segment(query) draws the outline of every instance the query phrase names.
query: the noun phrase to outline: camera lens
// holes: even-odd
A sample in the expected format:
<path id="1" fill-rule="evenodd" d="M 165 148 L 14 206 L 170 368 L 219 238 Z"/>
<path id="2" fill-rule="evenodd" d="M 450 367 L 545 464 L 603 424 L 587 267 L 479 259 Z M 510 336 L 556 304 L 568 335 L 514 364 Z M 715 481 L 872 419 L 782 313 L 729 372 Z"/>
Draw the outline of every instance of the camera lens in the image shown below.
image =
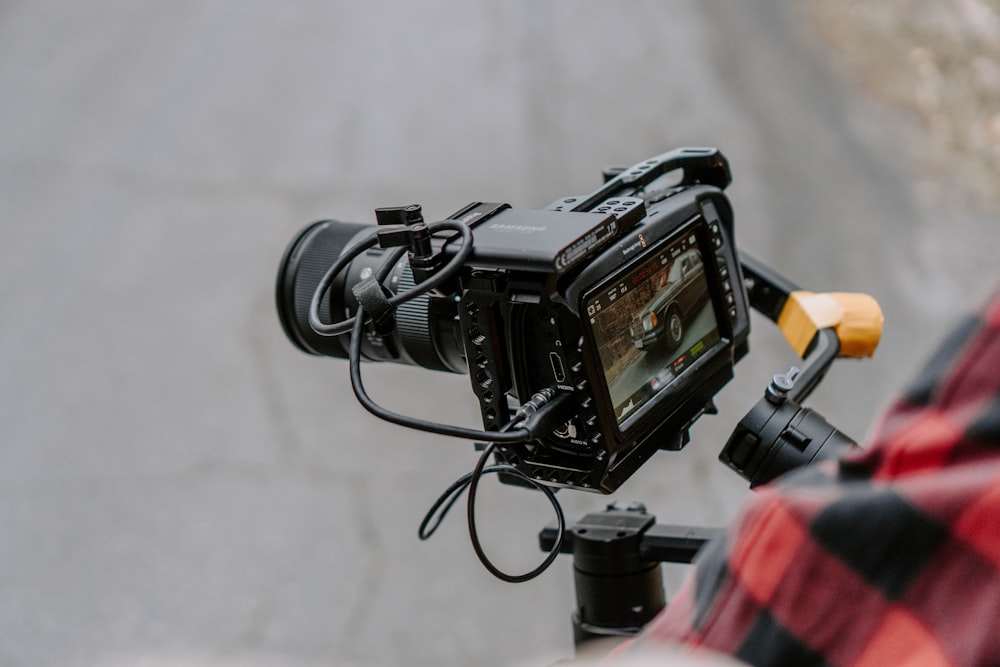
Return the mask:
<path id="1" fill-rule="evenodd" d="M 286 335 L 296 347 L 309 354 L 347 358 L 350 336 L 323 336 L 316 333 L 309 324 L 309 307 L 314 294 L 325 273 L 353 242 L 361 240 L 375 229 L 370 225 L 326 220 L 307 225 L 290 243 L 280 263 L 276 285 L 276 305 L 279 318 Z M 416 365 L 433 370 L 465 372 L 466 367 L 455 302 L 444 296 L 422 295 L 399 305 L 395 313 L 396 328 L 390 335 L 380 336 L 369 330 L 362 344 L 362 355 L 364 359 Z M 370 272 L 377 271 L 387 253 L 376 247 L 355 258 L 335 280 L 320 302 L 319 312 L 321 321 L 332 323 L 353 316 L 358 304 L 350 288 Z M 383 283 L 393 294 L 413 287 L 413 276 L 405 257 L 397 263 Z"/>
<path id="2" fill-rule="evenodd" d="M 317 287 L 326 272 L 353 238 L 364 229 L 371 229 L 367 225 L 326 220 L 307 225 L 290 243 L 283 256 L 279 268 L 276 285 L 276 305 L 279 318 L 286 335 L 296 347 L 309 354 L 347 358 L 347 350 L 341 337 L 329 337 L 321 336 L 313 331 L 308 320 L 310 302 Z M 323 298 L 320 305 L 321 318 L 331 319 L 330 294 L 334 292 L 333 288 Z"/>

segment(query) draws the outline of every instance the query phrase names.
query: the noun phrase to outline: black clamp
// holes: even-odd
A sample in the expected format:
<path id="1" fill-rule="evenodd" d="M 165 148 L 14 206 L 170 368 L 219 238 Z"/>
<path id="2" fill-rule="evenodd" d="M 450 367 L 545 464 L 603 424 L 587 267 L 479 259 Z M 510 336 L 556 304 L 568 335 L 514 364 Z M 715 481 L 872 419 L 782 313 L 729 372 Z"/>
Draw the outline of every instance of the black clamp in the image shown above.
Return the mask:
<path id="1" fill-rule="evenodd" d="M 381 226 L 392 226 L 393 228 L 377 232 L 379 246 L 384 249 L 392 247 L 407 247 L 409 254 L 409 261 L 414 277 L 415 282 L 419 283 L 438 267 L 440 262 L 439 254 L 435 253 L 431 241 L 431 230 L 423 220 L 422 209 L 419 205 L 410 205 L 402 207 L 389 207 L 375 209 L 377 223 Z"/>

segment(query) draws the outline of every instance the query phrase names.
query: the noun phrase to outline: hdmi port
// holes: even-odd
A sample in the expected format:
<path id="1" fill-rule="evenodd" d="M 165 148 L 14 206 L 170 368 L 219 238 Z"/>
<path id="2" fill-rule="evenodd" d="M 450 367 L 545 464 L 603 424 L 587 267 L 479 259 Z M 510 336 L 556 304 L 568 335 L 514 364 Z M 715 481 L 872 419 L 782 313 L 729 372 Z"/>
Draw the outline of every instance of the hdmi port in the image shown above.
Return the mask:
<path id="1" fill-rule="evenodd" d="M 561 356 L 555 352 L 550 352 L 549 355 L 554 378 L 556 382 L 561 383 L 565 381 L 566 375 Z"/>

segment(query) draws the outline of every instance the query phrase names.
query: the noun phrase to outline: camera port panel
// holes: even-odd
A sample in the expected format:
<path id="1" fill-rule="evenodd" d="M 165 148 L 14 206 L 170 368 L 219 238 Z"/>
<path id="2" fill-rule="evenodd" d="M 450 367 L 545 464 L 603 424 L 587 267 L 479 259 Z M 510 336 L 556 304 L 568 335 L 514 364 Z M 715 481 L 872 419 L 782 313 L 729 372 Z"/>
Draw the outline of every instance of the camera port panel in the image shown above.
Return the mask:
<path id="1" fill-rule="evenodd" d="M 528 395 L 546 387 L 571 395 L 575 403 L 574 416 L 542 440 L 551 450 L 570 454 L 574 457 L 594 454 L 592 438 L 600 431 L 600 426 L 590 407 L 595 404 L 584 372 L 580 346 L 581 339 L 579 323 L 575 315 L 563 306 L 542 299 L 538 305 L 522 306 L 511 340 L 522 340 L 525 348 L 510 356 L 523 359 L 522 366 L 516 371 L 518 395 Z"/>

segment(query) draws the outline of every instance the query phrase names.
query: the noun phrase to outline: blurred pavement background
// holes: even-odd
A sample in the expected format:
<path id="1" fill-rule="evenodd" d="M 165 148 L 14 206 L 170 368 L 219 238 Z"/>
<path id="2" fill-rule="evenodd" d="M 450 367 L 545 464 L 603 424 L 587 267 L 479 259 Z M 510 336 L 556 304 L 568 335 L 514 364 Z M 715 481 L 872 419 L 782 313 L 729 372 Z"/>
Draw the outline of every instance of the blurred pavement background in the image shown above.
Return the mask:
<path id="1" fill-rule="evenodd" d="M 857 439 L 956 316 L 972 306 L 996 279 L 1000 236 L 992 200 L 968 193 L 948 165 L 927 172 L 914 156 L 928 147 L 922 116 L 858 86 L 843 58 L 854 19 L 782 2 L 462 2 L 177 0 L 173 2 L 32 0 L 0 4 L 0 631 L 2 665 L 468 665 L 541 664 L 570 652 L 571 572 L 563 561 L 533 583 L 511 586 L 492 579 L 473 557 L 460 516 L 452 517 L 433 541 L 418 543 L 415 526 L 440 490 L 473 466 L 473 446 L 379 424 L 354 404 L 343 362 L 303 356 L 286 341 L 274 315 L 273 280 L 283 248 L 306 222 L 325 217 L 368 221 L 375 206 L 421 202 L 429 218 L 442 217 L 472 200 L 505 201 L 527 208 L 594 188 L 605 164 L 629 164 L 681 145 L 719 145 L 734 166 L 733 198 L 739 244 L 808 289 L 870 292 L 887 316 L 883 344 L 872 362 L 841 362 L 809 404 Z M 729 432 L 771 378 L 793 360 L 779 336 L 758 319 L 750 354 L 718 401 L 723 414 L 700 421 L 687 451 L 656 456 L 616 497 L 643 500 L 665 522 L 720 525 L 733 515 L 748 490 L 715 459 Z M 374 396 L 404 413 L 476 424 L 467 378 L 402 367 L 366 368 Z M 486 547 L 506 569 L 526 570 L 540 559 L 534 536 L 552 518 L 544 499 L 488 483 L 481 501 Z M 602 496 L 561 493 L 569 517 L 604 506 Z M 938 4 L 966 14 L 982 6 L 972 1 Z M 669 588 L 676 588 L 684 569 L 669 568 Z"/>

